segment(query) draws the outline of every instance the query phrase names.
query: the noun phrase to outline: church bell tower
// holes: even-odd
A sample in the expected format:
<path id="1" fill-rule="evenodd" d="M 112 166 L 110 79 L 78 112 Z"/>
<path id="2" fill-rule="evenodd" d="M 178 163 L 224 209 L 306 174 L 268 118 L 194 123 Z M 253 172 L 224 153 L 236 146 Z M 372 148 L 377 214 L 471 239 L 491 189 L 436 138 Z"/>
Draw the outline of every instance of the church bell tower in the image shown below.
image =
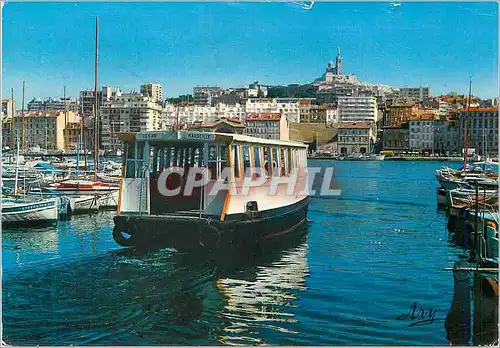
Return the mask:
<path id="1" fill-rule="evenodd" d="M 338 47 L 338 53 L 336 59 L 336 67 L 335 69 L 336 75 L 342 75 L 342 58 L 340 54 L 340 47 Z"/>

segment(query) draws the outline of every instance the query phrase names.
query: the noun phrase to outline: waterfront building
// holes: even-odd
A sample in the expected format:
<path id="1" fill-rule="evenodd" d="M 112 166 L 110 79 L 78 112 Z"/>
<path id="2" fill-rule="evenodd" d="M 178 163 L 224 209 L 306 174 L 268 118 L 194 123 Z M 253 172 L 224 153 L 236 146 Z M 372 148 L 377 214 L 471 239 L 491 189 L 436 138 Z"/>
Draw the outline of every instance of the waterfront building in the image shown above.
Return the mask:
<path id="1" fill-rule="evenodd" d="M 6 116 L 2 114 L 1 118 L 2 130 L 2 147 L 6 147 L 7 146 L 13 149 L 16 145 L 14 134 L 13 125 L 13 117 Z"/>
<path id="2" fill-rule="evenodd" d="M 289 129 L 287 120 L 283 113 L 250 113 L 245 119 L 245 134 L 251 136 L 268 139 L 289 140 Z"/>
<path id="3" fill-rule="evenodd" d="M 382 150 L 391 150 L 395 152 L 405 152 L 409 150 L 409 126 L 408 122 L 396 125 L 388 126 L 383 127 L 381 132 Z"/>
<path id="4" fill-rule="evenodd" d="M 162 130 L 162 107 L 156 103 L 156 101 L 139 93 L 119 94 L 103 103 L 99 110 L 100 124 L 101 146 L 102 150 L 115 150 L 121 148 L 121 144 L 117 137 L 119 133 L 135 132 L 155 130 Z"/>
<path id="5" fill-rule="evenodd" d="M 406 88 L 400 88 L 399 91 L 399 96 L 404 97 L 418 99 L 416 100 L 422 101 L 429 97 L 430 95 L 430 88 L 428 87 L 412 87 Z"/>
<path id="6" fill-rule="evenodd" d="M 188 127 L 188 129 L 193 131 L 208 132 L 226 133 L 237 134 L 244 134 L 245 125 L 238 119 L 227 118 L 229 119 L 221 119 L 215 122 L 210 123 L 198 124 L 194 124 Z"/>
<path id="7" fill-rule="evenodd" d="M 489 108 L 470 108 L 470 139 L 469 148 L 474 148 L 476 153 L 478 153 L 482 155 L 486 153 L 493 157 L 498 156 L 498 134 L 499 130 L 498 125 L 498 107 L 491 107 Z M 459 143 L 461 148 L 465 148 L 465 137 L 466 121 L 468 113 L 466 110 L 462 110 L 459 115 L 460 120 L 459 131 L 460 138 Z"/>
<path id="8" fill-rule="evenodd" d="M 412 150 L 418 150 L 425 151 L 434 152 L 434 127 L 435 115 L 431 114 L 423 115 L 419 117 L 414 117 L 409 120 L 409 148 Z"/>
<path id="9" fill-rule="evenodd" d="M 225 94 L 225 90 L 223 88 L 216 86 L 198 86 L 193 88 L 193 94 L 194 104 L 197 105 L 209 106 L 212 105 L 212 100 L 221 96 L 221 95 Z"/>
<path id="10" fill-rule="evenodd" d="M 140 93 L 150 98 L 152 101 L 157 103 L 161 105 L 163 104 L 163 88 L 161 84 L 155 83 L 147 83 L 140 86 Z"/>
<path id="11" fill-rule="evenodd" d="M 338 143 L 337 147 L 342 155 L 366 154 L 372 152 L 373 146 L 375 139 L 373 127 L 373 122 L 351 122 L 349 123 L 341 123 L 338 130 Z"/>
<path id="12" fill-rule="evenodd" d="M 459 124 L 458 120 L 451 120 L 451 121 L 439 119 L 440 120 L 434 120 L 434 152 L 437 152 L 441 154 L 460 154 L 459 137 Z"/>
<path id="13" fill-rule="evenodd" d="M 362 122 L 371 122 L 376 123 L 378 115 L 376 97 L 366 97 L 342 96 L 338 98 L 338 112 L 341 123 Z"/>
<path id="14" fill-rule="evenodd" d="M 38 146 L 47 150 L 64 149 L 65 147 L 64 130 L 67 124 L 72 123 L 79 123 L 80 120 L 78 115 L 72 111 L 50 110 L 42 110 L 38 111 L 27 111 L 24 115 L 24 119 L 20 116 L 14 118 L 14 134 L 19 135 L 22 129 L 21 122 L 24 122 L 24 143 L 20 145 L 27 149 Z"/>

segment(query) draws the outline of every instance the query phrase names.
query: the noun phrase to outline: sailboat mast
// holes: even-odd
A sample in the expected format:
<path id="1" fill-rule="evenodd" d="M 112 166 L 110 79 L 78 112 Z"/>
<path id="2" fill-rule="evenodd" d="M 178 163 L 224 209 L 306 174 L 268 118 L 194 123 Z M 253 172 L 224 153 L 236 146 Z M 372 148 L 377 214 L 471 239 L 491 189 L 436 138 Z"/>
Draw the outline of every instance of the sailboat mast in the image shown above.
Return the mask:
<path id="1" fill-rule="evenodd" d="M 19 140 L 19 136 L 17 139 L 17 148 L 16 159 L 15 176 L 14 191 L 14 195 L 17 196 L 18 187 L 18 183 L 19 165 L 20 147 Z"/>
<path id="2" fill-rule="evenodd" d="M 14 119 L 15 115 L 14 100 L 14 90 L 15 89 L 11 88 L 11 97 L 12 101 L 11 106 L 11 113 L 12 117 L 10 121 L 10 148 L 13 149 L 14 147 Z"/>
<path id="3" fill-rule="evenodd" d="M 470 122 L 470 111 L 471 91 L 471 86 L 472 80 L 470 76 L 469 87 L 469 92 L 467 106 L 467 113 L 465 125 L 465 139 L 464 160 L 464 170 L 466 170 L 467 160 L 469 145 Z"/>
<path id="4" fill-rule="evenodd" d="M 98 113 L 99 115 L 98 108 L 98 90 L 97 92 L 98 86 L 98 17 L 96 17 L 95 28 L 95 68 L 94 91 L 95 98 L 94 113 L 94 181 L 97 181 L 98 155 L 99 157 L 98 151 L 99 147 L 98 142 L 99 139 L 98 134 L 99 126 Z"/>
<path id="5" fill-rule="evenodd" d="M 66 87 L 67 86 L 63 85 L 63 97 L 65 109 L 64 108 L 65 117 L 65 121 L 63 137 L 64 141 L 64 149 L 67 149 L 68 139 L 67 141 L 68 135 L 67 125 L 68 121 L 67 110 L 66 95 Z"/>
<path id="6" fill-rule="evenodd" d="M 21 144 L 23 151 L 25 147 L 25 143 L 24 134 L 25 134 L 24 127 L 25 129 L 24 120 L 24 104 L 25 86 L 25 81 L 23 81 L 22 86 L 22 100 L 21 119 Z"/>

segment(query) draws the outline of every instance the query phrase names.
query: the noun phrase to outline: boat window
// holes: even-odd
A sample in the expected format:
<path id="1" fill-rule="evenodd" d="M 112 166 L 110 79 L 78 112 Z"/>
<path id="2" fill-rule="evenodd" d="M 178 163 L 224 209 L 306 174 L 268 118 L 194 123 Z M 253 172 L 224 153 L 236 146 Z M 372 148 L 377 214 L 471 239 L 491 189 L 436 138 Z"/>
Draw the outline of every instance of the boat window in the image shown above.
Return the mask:
<path id="1" fill-rule="evenodd" d="M 261 154 L 260 156 L 261 150 L 261 146 L 259 145 L 254 145 L 254 160 L 255 164 L 255 165 L 253 166 L 257 168 L 262 166 L 261 161 Z"/>
<path id="2" fill-rule="evenodd" d="M 242 149 L 243 147 L 243 158 L 244 170 L 245 176 L 251 176 L 250 175 L 250 170 L 249 168 L 251 167 L 250 152 L 250 145 L 246 144 L 243 144 Z"/>
<path id="3" fill-rule="evenodd" d="M 266 172 L 267 177 L 268 176 L 272 175 L 272 167 L 270 166 L 271 160 L 271 151 L 269 147 L 265 145 L 264 150 L 264 168 Z"/>
<path id="4" fill-rule="evenodd" d="M 208 167 L 211 173 L 211 180 L 215 180 L 220 177 L 222 171 L 227 165 L 227 147 L 224 145 L 209 145 Z"/>
<path id="5" fill-rule="evenodd" d="M 219 160 L 218 171 L 219 169 L 218 176 L 219 178 L 223 170 L 227 167 L 228 167 L 228 147 L 224 145 L 219 145 L 219 156 L 220 154 Z"/>
<path id="6" fill-rule="evenodd" d="M 238 145 L 232 145 L 232 154 L 231 152 L 232 158 L 231 163 L 234 169 L 234 177 L 236 178 L 240 178 L 240 146 Z"/>
<path id="7" fill-rule="evenodd" d="M 126 178 L 134 178 L 135 176 L 135 145 L 136 144 L 127 142 L 126 151 Z"/>
<path id="8" fill-rule="evenodd" d="M 282 148 L 280 148 L 279 151 L 279 160 L 280 172 L 280 176 L 288 176 L 288 168 L 287 168 L 285 155 L 286 149 Z"/>
<path id="9" fill-rule="evenodd" d="M 286 151 L 287 160 L 288 168 L 288 173 L 290 174 L 295 167 L 293 161 L 292 153 L 293 149 L 291 148 L 287 148 Z"/>
<path id="10" fill-rule="evenodd" d="M 152 157 L 152 162 L 151 160 L 152 168 L 152 169 L 150 173 L 151 176 L 155 176 L 159 171 L 158 164 L 158 160 L 160 149 L 153 147 L 151 147 Z"/>
<path id="11" fill-rule="evenodd" d="M 273 165 L 272 168 L 273 172 L 273 176 L 280 176 L 281 169 L 277 169 L 281 167 L 280 160 L 278 154 L 278 148 L 276 147 L 272 147 L 272 161 Z"/>

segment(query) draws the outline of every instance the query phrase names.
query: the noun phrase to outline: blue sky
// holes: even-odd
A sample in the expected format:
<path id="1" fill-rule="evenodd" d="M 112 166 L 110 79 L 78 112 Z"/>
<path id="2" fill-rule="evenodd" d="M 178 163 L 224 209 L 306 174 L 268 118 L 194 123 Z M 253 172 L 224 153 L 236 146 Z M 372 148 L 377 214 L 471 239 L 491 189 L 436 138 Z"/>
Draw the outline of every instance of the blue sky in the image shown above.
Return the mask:
<path id="1" fill-rule="evenodd" d="M 10 95 L 10 88 L 14 87 L 16 100 L 20 103 L 22 80 L 26 80 L 26 101 L 34 97 L 62 96 L 63 85 L 67 85 L 67 95 L 76 96 L 81 89 L 93 88 L 94 40 L 95 15 L 99 17 L 100 43 L 99 85 L 118 86 L 125 90 L 138 90 L 141 83 L 148 81 L 159 82 L 164 86 L 166 97 L 190 92 L 195 85 L 241 86 L 257 80 L 265 84 L 306 83 L 321 75 L 328 61 L 335 58 L 337 46 L 341 47 L 344 73 L 355 73 L 362 81 L 386 84 L 397 87 L 426 85 L 431 87 L 431 94 L 435 95 L 452 91 L 467 93 L 469 76 L 473 76 L 473 94 L 488 98 L 498 95 L 498 5 L 494 3 L 401 3 L 401 7 L 391 7 L 389 3 L 316 3 L 310 11 L 292 3 L 156 3 L 7 3 L 3 9 L 3 97 Z"/>

